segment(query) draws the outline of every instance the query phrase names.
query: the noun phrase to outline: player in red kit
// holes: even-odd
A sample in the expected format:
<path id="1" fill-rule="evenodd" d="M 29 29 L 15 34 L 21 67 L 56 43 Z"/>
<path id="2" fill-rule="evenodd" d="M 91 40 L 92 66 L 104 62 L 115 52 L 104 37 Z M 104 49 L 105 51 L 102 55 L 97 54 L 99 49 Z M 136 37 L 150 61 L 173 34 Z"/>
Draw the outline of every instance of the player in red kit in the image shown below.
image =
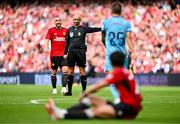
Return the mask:
<path id="1" fill-rule="evenodd" d="M 66 43 L 66 39 L 67 29 L 63 27 L 61 27 L 61 19 L 60 17 L 56 17 L 54 21 L 55 21 L 55 27 L 54 27 L 50 29 L 49 30 L 46 36 L 47 42 L 45 50 L 45 53 L 48 54 L 49 52 L 50 51 L 50 56 L 51 66 L 52 71 L 51 78 L 53 90 L 52 94 L 57 94 L 56 84 L 57 80 L 56 73 L 57 75 L 58 68 L 60 68 L 60 72 L 62 69 L 62 88 L 61 93 L 66 93 L 66 86 L 68 74 L 68 69 L 66 60 L 63 58 L 64 54 L 64 51 Z M 50 50 L 49 49 L 49 43 L 51 43 L 51 50 Z"/>
<path id="2" fill-rule="evenodd" d="M 51 98 L 45 106 L 45 107 L 48 113 L 52 118 L 56 120 L 59 119 L 80 119 L 101 118 L 108 118 L 129 119 L 134 119 L 142 109 L 141 100 L 142 102 L 142 97 L 139 91 L 139 88 L 133 76 L 134 75 L 131 75 L 127 69 L 123 68 L 125 57 L 126 56 L 122 53 L 118 52 L 115 52 L 110 55 L 110 60 L 113 67 L 113 70 L 106 77 L 106 78 L 98 83 L 95 83 L 89 90 L 84 92 L 81 97 L 80 99 L 80 103 L 67 109 L 61 109 L 57 107 L 52 99 Z M 96 96 L 92 96 L 91 93 L 97 92 L 99 90 L 110 85 L 110 84 L 114 84 L 116 89 L 119 93 L 121 92 L 120 98 L 121 102 L 117 104 L 113 104 L 112 102 L 108 101 Z"/>

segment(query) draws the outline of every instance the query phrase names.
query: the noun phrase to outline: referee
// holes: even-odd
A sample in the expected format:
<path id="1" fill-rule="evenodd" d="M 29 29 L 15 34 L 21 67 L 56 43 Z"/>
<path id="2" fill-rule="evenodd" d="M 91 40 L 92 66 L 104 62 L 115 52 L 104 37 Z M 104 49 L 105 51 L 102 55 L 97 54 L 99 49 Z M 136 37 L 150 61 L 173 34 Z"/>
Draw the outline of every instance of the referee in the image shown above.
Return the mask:
<path id="1" fill-rule="evenodd" d="M 101 28 L 98 28 L 84 27 L 80 25 L 81 19 L 80 15 L 76 14 L 75 16 L 74 14 L 73 21 L 74 25 L 68 29 L 67 35 L 66 38 L 66 45 L 64 58 L 67 58 L 67 62 L 69 67 L 68 86 L 68 92 L 64 94 L 66 95 L 64 96 L 71 96 L 72 94 L 72 86 L 74 78 L 74 68 L 76 64 L 79 67 L 81 83 L 82 87 L 82 89 L 83 93 L 86 89 L 87 82 L 87 78 L 85 70 L 86 64 L 86 53 L 87 47 L 85 43 L 85 38 L 87 33 L 91 33 L 101 31 Z"/>

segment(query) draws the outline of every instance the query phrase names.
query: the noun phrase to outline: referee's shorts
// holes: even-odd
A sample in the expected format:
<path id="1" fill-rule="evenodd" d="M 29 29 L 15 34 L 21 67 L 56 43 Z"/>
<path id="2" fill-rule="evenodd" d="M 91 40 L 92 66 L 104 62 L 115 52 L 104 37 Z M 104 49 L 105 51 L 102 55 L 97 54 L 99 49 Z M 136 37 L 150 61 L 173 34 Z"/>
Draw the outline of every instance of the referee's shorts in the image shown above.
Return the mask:
<path id="1" fill-rule="evenodd" d="M 85 68 L 86 66 L 86 49 L 71 49 L 68 51 L 67 62 L 68 66 L 70 67 L 74 67 L 76 64 L 78 67 L 82 67 Z"/>

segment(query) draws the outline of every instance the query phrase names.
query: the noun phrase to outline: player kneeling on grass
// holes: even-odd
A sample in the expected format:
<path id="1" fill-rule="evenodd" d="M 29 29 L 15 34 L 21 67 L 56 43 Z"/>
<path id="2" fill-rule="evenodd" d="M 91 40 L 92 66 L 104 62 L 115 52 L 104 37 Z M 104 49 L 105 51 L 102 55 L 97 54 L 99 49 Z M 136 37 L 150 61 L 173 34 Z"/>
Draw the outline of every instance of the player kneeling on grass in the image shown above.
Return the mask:
<path id="1" fill-rule="evenodd" d="M 48 103 L 45 106 L 46 109 L 48 113 L 52 118 L 56 120 L 61 119 L 80 119 L 101 118 L 114 118 L 131 119 L 135 118 L 138 114 L 142 108 L 141 104 L 142 98 L 140 93 L 139 92 L 136 82 L 133 77 L 133 76 L 129 74 L 128 70 L 126 70 L 123 66 L 125 58 L 125 55 L 119 52 L 115 52 L 111 54 L 110 59 L 113 67 L 113 71 L 107 75 L 107 77 L 102 81 L 94 85 L 87 91 L 83 93 L 80 99 L 80 103 L 68 109 L 62 109 L 57 107 L 52 99 L 49 99 Z M 100 89 L 109 85 L 114 84 L 117 91 L 121 93 L 120 97 L 121 101 L 122 102 L 118 104 L 114 104 L 101 98 L 96 96 L 92 96 L 91 93 L 97 92 Z"/>

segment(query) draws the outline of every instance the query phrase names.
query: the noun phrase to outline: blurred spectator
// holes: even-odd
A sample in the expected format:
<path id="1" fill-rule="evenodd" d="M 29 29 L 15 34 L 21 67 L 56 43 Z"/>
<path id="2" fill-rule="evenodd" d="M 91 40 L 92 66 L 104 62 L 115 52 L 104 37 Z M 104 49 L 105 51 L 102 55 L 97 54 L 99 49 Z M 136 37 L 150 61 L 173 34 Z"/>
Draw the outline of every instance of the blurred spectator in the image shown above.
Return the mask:
<path id="1" fill-rule="evenodd" d="M 9 5 L 0 8 L 0 72 L 44 72 L 49 71 L 49 57 L 45 56 L 42 52 L 44 45 L 45 34 L 49 28 L 53 26 L 52 20 L 56 16 L 61 15 L 64 20 L 63 24 L 66 28 L 72 25 L 72 16 L 76 13 L 80 13 L 82 16 L 84 25 L 95 26 L 101 26 L 102 19 L 108 18 L 111 12 L 109 8 L 111 4 L 110 2 L 105 2 L 104 4 L 98 3 L 90 3 L 81 1 L 79 5 L 68 3 L 63 3 L 42 4 L 41 0 L 40 2 L 13 7 Z M 143 4 L 135 1 L 136 5 L 132 4 L 132 2 L 124 2 L 123 6 L 123 16 L 131 22 L 133 27 L 133 41 L 136 42 L 136 51 L 132 55 L 132 65 L 135 73 L 147 73 L 151 72 L 155 73 L 159 72 L 170 73 L 180 73 L 180 14 L 180 7 L 178 4 L 172 10 L 172 2 L 162 1 L 150 4 Z M 87 60 L 91 59 L 91 64 L 96 72 L 103 72 L 105 56 L 105 49 L 101 42 L 101 33 L 89 34 L 86 39 L 88 45 Z"/>

